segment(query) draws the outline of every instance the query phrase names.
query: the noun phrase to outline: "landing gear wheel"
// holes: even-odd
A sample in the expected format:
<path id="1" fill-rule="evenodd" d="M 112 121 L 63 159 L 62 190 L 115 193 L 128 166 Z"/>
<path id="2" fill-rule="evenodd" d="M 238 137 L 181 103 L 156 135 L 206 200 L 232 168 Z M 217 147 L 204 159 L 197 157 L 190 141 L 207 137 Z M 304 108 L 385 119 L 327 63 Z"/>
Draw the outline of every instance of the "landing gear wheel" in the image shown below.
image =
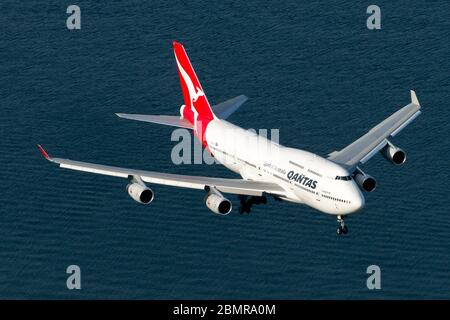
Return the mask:
<path id="1" fill-rule="evenodd" d="M 337 218 L 338 225 L 337 232 L 338 235 L 347 234 L 348 232 L 348 228 L 345 224 L 343 217 L 339 216 Z"/>
<path id="2" fill-rule="evenodd" d="M 247 202 L 241 202 L 241 203 L 238 210 L 240 214 L 246 213 L 250 213 L 251 209 L 251 204 L 250 204 Z"/>
<path id="3" fill-rule="evenodd" d="M 244 214 L 246 212 L 247 202 L 248 196 L 243 195 L 239 195 L 238 198 L 240 201 L 240 205 L 238 210 L 239 214 Z"/>
<path id="4" fill-rule="evenodd" d="M 240 200 L 239 214 L 248 213 L 252 212 L 251 211 L 252 205 L 257 204 L 264 203 L 268 202 L 266 197 L 250 197 L 241 195 L 238 197 Z"/>
<path id="5" fill-rule="evenodd" d="M 345 224 L 342 228 L 342 232 L 343 234 L 347 234 L 348 232 L 348 228 Z"/>

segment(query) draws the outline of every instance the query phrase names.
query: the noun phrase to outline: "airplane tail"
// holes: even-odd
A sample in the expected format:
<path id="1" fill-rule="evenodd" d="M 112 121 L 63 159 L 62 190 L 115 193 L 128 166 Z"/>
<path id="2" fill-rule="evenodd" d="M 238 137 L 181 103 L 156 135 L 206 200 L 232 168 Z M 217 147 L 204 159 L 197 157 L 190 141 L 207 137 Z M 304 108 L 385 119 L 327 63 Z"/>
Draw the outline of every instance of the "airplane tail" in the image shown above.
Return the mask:
<path id="1" fill-rule="evenodd" d="M 177 42 L 173 42 L 173 47 L 178 69 L 179 76 L 185 104 L 181 107 L 180 111 L 182 118 L 186 120 L 193 125 L 196 130 L 201 125 L 203 131 L 211 120 L 215 119 L 216 117 L 213 112 L 205 94 L 187 55 L 183 45 Z"/>
<path id="2" fill-rule="evenodd" d="M 180 83 L 185 103 L 180 110 L 181 118 L 177 116 L 116 113 L 117 117 L 133 120 L 160 124 L 164 125 L 192 129 L 203 142 L 205 129 L 212 119 L 226 119 L 240 107 L 247 99 L 246 95 L 241 95 L 228 100 L 213 106 L 210 105 L 186 53 L 184 48 L 179 42 L 173 42 L 173 47 L 180 79 Z"/>

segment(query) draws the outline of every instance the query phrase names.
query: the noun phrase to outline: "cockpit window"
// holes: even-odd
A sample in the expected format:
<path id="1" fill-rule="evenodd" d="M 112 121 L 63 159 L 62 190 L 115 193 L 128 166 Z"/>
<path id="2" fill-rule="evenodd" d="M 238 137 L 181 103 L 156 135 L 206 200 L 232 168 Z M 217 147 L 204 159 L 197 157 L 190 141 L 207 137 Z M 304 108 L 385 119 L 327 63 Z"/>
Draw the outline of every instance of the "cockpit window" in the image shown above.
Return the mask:
<path id="1" fill-rule="evenodd" d="M 335 180 L 336 179 L 337 180 L 341 180 L 348 181 L 352 180 L 352 177 L 350 176 L 336 176 Z"/>

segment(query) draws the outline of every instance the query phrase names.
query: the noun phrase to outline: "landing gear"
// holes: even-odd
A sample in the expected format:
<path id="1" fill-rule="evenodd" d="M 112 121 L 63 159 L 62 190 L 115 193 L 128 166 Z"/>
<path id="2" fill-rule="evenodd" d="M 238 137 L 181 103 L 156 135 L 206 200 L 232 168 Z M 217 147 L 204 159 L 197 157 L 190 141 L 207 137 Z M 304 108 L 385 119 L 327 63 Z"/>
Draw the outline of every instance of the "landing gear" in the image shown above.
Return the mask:
<path id="1" fill-rule="evenodd" d="M 258 196 L 252 196 L 250 197 L 241 195 L 240 197 L 239 195 L 240 202 L 239 213 L 241 214 L 246 213 L 250 213 L 252 205 L 257 204 L 255 205 L 262 204 L 266 204 L 268 199 L 264 196 L 256 197 Z"/>
<path id="2" fill-rule="evenodd" d="M 251 205 L 249 205 L 247 204 L 248 200 L 247 201 L 248 196 L 239 195 L 241 196 L 237 197 L 240 199 L 240 205 L 238 210 L 240 214 L 247 213 L 249 213 L 251 210 Z"/>
<path id="3" fill-rule="evenodd" d="M 345 224 L 343 217 L 339 216 L 338 217 L 337 219 L 338 223 L 337 233 L 338 235 L 347 234 L 348 232 L 348 228 Z"/>

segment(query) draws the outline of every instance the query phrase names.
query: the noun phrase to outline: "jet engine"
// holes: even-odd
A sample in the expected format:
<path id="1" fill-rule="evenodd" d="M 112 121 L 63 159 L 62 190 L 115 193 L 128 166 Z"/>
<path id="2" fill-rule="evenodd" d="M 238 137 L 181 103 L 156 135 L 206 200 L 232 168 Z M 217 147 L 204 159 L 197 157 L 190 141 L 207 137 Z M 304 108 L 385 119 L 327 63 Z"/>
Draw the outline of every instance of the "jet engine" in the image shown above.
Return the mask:
<path id="1" fill-rule="evenodd" d="M 384 157 L 392 163 L 396 165 L 402 165 L 406 160 L 406 153 L 401 149 L 397 147 L 390 142 L 388 141 L 387 145 L 382 149 L 380 151 L 383 156 Z"/>
<path id="2" fill-rule="evenodd" d="M 153 201 L 154 196 L 154 192 L 144 184 L 142 183 L 132 182 L 127 185 L 126 189 L 131 198 L 140 203 L 144 204 L 148 204 Z"/>
<path id="3" fill-rule="evenodd" d="M 354 178 L 359 187 L 363 190 L 367 192 L 371 192 L 375 190 L 376 184 L 376 180 L 371 176 L 367 174 L 366 174 L 360 170 L 357 170 L 356 174 L 355 172 Z"/>
<path id="4" fill-rule="evenodd" d="M 222 215 L 226 215 L 230 213 L 232 208 L 232 204 L 230 200 L 226 199 L 217 189 L 207 187 L 208 192 L 205 197 L 204 202 L 205 200 L 205 205 L 213 212 L 216 214 Z"/>

